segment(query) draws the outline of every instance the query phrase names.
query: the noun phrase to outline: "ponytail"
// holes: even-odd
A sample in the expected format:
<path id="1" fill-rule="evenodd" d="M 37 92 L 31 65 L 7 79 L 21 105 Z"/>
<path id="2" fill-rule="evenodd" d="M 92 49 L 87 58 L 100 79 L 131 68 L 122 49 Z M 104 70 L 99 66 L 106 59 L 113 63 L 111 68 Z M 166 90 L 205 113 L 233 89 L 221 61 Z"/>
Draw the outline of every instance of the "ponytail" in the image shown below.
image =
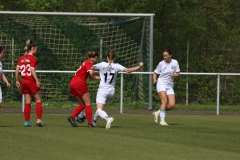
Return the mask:
<path id="1" fill-rule="evenodd" d="M 25 51 L 24 55 L 27 56 L 29 50 L 28 49 L 29 44 L 32 42 L 29 38 L 26 42 L 26 46 L 24 47 L 24 51 Z"/>
<path id="2" fill-rule="evenodd" d="M 108 59 L 111 60 L 115 60 L 116 57 L 114 51 L 109 51 L 107 54 Z M 110 62 L 107 68 L 112 64 Z"/>
<path id="3" fill-rule="evenodd" d="M 25 57 L 24 62 L 26 59 L 26 57 L 30 51 L 31 51 L 32 47 L 36 47 L 36 46 L 35 42 L 34 44 L 32 40 L 28 39 L 26 42 L 26 46 L 24 48 L 25 53 L 24 54 Z"/>

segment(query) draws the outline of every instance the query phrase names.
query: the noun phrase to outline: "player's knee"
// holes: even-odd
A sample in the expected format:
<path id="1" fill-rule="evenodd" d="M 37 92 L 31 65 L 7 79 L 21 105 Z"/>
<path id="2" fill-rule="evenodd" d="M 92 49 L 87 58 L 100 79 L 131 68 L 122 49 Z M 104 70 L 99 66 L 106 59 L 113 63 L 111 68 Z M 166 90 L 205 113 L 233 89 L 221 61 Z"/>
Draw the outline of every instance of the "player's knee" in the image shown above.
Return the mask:
<path id="1" fill-rule="evenodd" d="M 167 110 L 170 110 L 174 108 L 175 106 L 175 104 L 171 103 L 173 104 L 170 104 L 168 105 Z"/>

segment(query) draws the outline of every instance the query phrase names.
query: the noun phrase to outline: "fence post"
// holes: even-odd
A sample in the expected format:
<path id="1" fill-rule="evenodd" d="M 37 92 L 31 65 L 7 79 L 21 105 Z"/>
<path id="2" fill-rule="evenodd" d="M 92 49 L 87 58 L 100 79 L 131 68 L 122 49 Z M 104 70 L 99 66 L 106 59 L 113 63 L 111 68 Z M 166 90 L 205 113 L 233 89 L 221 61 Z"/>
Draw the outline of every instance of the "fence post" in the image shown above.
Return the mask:
<path id="1" fill-rule="evenodd" d="M 217 102 L 216 111 L 217 113 L 215 114 L 219 115 L 219 108 L 220 94 L 220 74 L 218 74 L 217 77 Z"/>
<path id="2" fill-rule="evenodd" d="M 120 84 L 121 82 L 120 89 L 120 113 L 123 113 L 123 73 L 121 73 L 121 80 Z"/>
<path id="3" fill-rule="evenodd" d="M 23 93 L 22 95 L 22 112 L 24 113 L 25 102 L 24 95 Z"/>

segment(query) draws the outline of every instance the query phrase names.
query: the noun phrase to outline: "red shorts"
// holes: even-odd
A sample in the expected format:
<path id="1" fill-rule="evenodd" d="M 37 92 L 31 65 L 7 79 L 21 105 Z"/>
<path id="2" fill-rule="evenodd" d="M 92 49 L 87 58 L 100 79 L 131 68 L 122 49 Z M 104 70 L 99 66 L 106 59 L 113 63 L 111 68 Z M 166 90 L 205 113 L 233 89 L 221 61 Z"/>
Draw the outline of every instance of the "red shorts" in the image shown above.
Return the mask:
<path id="1" fill-rule="evenodd" d="M 35 81 L 22 79 L 22 86 L 21 90 L 22 94 L 33 94 L 39 91 L 40 90 L 42 90 L 36 86 L 36 82 Z"/>
<path id="2" fill-rule="evenodd" d="M 73 78 L 70 83 L 69 86 L 70 92 L 73 97 L 77 96 L 81 96 L 86 93 L 88 92 L 88 88 L 86 84 L 86 82 L 82 81 L 80 81 L 76 79 Z"/>

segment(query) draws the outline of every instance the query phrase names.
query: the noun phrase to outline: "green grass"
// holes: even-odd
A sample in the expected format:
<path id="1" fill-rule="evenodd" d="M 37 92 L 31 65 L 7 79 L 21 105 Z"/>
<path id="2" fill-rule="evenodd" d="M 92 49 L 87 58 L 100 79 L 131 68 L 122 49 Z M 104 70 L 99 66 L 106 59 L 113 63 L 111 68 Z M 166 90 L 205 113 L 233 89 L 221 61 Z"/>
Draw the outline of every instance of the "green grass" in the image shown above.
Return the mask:
<path id="1" fill-rule="evenodd" d="M 115 119 L 110 130 L 105 129 L 105 121 L 101 119 L 98 122 L 96 128 L 90 128 L 86 127 L 86 123 L 79 124 L 78 128 L 72 128 L 66 119 L 68 115 L 62 114 L 44 114 L 43 119 L 45 126 L 41 128 L 37 127 L 27 128 L 23 127 L 23 114 L 0 114 L 0 160 L 17 159 L 36 160 L 41 159 L 48 160 L 56 159 L 61 160 L 65 159 L 92 160 L 116 160 L 118 159 L 123 160 L 127 159 L 132 160 L 160 160 L 158 159 L 169 160 L 176 159 L 180 160 L 191 159 L 198 160 L 207 159 L 211 160 L 238 159 L 240 158 L 240 116 L 217 116 L 167 115 L 166 119 L 170 126 L 159 126 L 153 122 L 153 118 L 151 114 L 120 114 L 112 115 Z M 35 122 L 35 114 L 32 114 L 31 120 Z"/>

